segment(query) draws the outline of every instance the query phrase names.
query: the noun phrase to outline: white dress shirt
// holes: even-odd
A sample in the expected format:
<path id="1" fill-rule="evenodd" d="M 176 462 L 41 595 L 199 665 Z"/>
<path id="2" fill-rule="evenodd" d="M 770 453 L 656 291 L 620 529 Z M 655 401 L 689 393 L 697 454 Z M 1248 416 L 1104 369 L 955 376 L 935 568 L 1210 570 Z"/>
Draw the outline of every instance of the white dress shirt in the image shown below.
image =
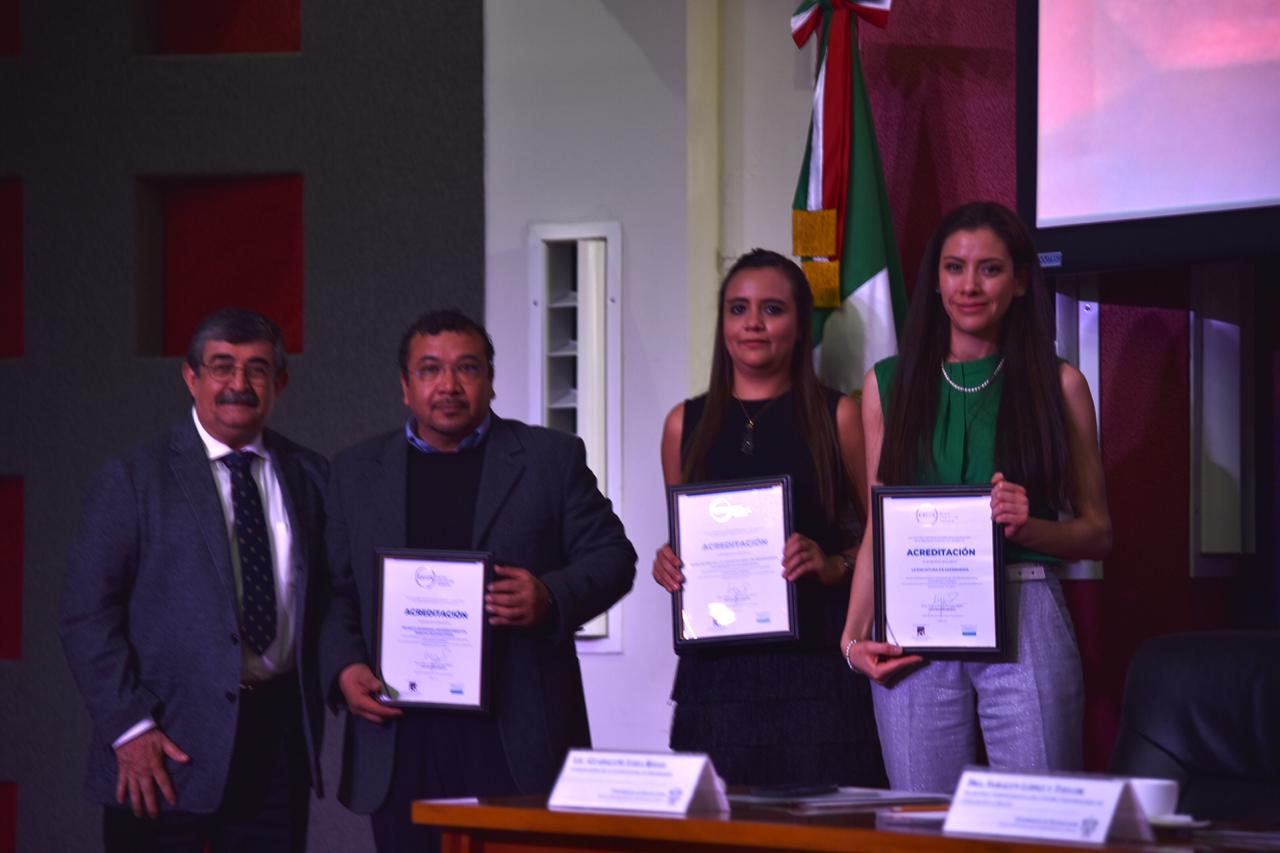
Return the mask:
<path id="1" fill-rule="evenodd" d="M 259 488 L 271 543 L 276 588 L 277 622 L 276 637 L 260 656 L 242 641 L 242 680 L 247 683 L 265 681 L 290 670 L 294 663 L 293 653 L 297 634 L 296 579 L 291 528 L 282 489 L 269 452 L 259 435 L 239 450 L 254 452 L 258 457 L 252 465 L 253 477 Z M 231 473 L 220 458 L 236 451 L 208 433 L 200 422 L 193 406 L 192 417 L 197 431 L 205 447 L 223 511 L 231 555 L 238 609 L 243 587 L 234 523 L 234 515 L 231 492 Z M 149 717 L 132 726 L 112 743 L 114 749 L 156 726 L 154 720 Z"/>

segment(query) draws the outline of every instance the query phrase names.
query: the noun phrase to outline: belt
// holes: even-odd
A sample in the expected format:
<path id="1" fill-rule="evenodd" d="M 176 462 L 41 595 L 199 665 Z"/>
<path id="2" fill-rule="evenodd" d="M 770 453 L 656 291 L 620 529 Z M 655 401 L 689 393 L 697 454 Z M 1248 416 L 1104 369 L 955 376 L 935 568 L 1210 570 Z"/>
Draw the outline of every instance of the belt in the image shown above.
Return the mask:
<path id="1" fill-rule="evenodd" d="M 1008 580 L 1012 582 L 1041 581 L 1045 580 L 1046 574 L 1053 575 L 1053 569 L 1042 564 L 1021 562 L 1006 565 L 1006 575 Z"/>
<path id="2" fill-rule="evenodd" d="M 267 691 L 290 685 L 293 681 L 294 677 L 291 671 L 269 679 L 258 681 L 242 681 L 239 685 L 239 689 L 241 693 L 248 693 L 256 691 Z"/>

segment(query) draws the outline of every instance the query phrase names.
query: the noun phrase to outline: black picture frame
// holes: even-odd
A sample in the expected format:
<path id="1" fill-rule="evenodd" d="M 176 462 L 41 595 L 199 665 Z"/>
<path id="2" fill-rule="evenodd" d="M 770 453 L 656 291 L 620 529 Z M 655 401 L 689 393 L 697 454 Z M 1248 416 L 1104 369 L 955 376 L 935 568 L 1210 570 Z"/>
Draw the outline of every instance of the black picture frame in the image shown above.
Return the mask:
<path id="1" fill-rule="evenodd" d="M 678 507 L 680 497 L 687 495 L 730 494 L 738 492 L 780 487 L 783 501 L 783 547 L 793 531 L 793 503 L 791 479 L 789 475 L 773 476 L 672 485 L 667 487 L 669 540 L 673 551 L 680 557 L 681 522 Z M 785 585 L 787 624 L 786 628 L 734 633 L 727 636 L 686 637 L 683 629 L 684 588 L 672 594 L 672 627 L 673 647 L 678 651 L 695 647 L 789 642 L 799 640 L 799 630 L 796 592 L 794 584 L 784 580 L 781 575 L 781 550 L 780 546 L 778 580 Z"/>
<path id="2" fill-rule="evenodd" d="M 873 639 L 882 642 L 893 642 L 902 648 L 904 654 L 916 654 L 929 658 L 988 660 L 1003 658 L 1009 649 L 1005 611 L 1006 579 L 1003 544 L 1004 538 L 999 525 L 992 521 L 991 528 L 993 562 L 994 628 L 995 643 L 991 645 L 927 646 L 911 645 L 909 637 L 889 638 L 889 627 L 886 623 L 886 583 L 884 519 L 884 503 L 886 499 L 913 499 L 969 497 L 990 499 L 991 486 L 942 485 L 938 486 L 873 486 L 872 491 L 872 525 L 874 540 L 874 566 L 875 612 L 873 624 Z"/>
<path id="3" fill-rule="evenodd" d="M 481 624 L 480 635 L 481 647 L 480 651 L 479 700 L 475 702 L 459 702 L 420 700 L 407 697 L 402 691 L 380 697 L 381 704 L 403 708 L 423 708 L 464 712 L 487 713 L 490 706 L 490 672 L 491 628 L 484 608 L 483 591 L 494 578 L 492 554 L 487 552 L 396 548 L 376 548 L 375 598 L 374 670 L 382 680 L 384 632 L 383 617 L 384 607 L 385 579 L 389 561 L 443 562 L 474 565 L 483 575 L 478 599 L 467 604 L 478 614 Z"/>

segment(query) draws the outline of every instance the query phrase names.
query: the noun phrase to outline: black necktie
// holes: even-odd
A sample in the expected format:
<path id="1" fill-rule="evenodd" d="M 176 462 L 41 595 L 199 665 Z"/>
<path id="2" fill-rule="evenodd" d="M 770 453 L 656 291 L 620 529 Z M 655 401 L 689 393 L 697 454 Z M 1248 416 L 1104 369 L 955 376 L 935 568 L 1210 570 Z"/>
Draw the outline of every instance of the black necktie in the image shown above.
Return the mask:
<path id="1" fill-rule="evenodd" d="M 259 489 L 252 475 L 251 466 L 257 455 L 247 450 L 226 455 L 220 459 L 231 472 L 232 502 L 242 584 L 242 630 L 249 647 L 261 656 L 276 635 L 276 597 L 270 540 L 267 534 L 266 520 Z"/>

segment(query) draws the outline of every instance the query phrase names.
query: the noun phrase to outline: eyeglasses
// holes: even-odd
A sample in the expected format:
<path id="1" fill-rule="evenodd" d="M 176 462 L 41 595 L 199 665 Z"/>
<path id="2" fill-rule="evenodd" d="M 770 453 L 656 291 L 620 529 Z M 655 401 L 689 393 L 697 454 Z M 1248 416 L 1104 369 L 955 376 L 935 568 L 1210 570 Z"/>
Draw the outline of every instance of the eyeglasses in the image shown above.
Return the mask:
<path id="1" fill-rule="evenodd" d="M 409 371 L 418 381 L 426 383 L 433 383 L 440 380 L 444 375 L 446 370 L 450 371 L 454 377 L 463 382 L 469 384 L 479 380 L 484 373 L 485 367 L 480 361 L 468 360 L 449 365 L 439 362 L 430 362 L 414 368 Z"/>
<path id="2" fill-rule="evenodd" d="M 211 378 L 219 382 L 231 382 L 239 371 L 243 371 L 247 381 L 253 384 L 265 384 L 273 375 L 275 371 L 271 365 L 259 362 L 252 362 L 241 365 L 229 360 L 222 360 L 203 363 L 202 366 Z"/>

